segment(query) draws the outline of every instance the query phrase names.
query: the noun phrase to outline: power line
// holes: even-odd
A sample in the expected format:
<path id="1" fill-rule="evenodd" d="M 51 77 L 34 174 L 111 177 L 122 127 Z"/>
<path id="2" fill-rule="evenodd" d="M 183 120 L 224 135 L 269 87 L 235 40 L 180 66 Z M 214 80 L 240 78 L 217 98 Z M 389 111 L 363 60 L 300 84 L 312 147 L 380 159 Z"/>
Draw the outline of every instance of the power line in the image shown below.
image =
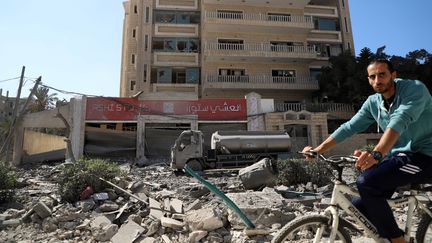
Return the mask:
<path id="1" fill-rule="evenodd" d="M 1 80 L 0 81 L 0 82 L 4 82 L 13 80 L 21 78 L 20 77 L 19 75 L 18 77 L 12 78 Z"/>

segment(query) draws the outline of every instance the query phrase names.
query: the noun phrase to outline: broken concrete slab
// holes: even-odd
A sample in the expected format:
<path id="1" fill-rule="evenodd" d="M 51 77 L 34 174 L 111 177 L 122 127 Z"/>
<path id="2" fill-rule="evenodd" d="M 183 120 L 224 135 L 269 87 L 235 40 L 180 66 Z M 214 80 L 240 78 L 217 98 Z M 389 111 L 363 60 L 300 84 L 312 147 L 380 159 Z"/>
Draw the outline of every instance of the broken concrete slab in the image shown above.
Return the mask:
<path id="1" fill-rule="evenodd" d="M 111 242 L 114 243 L 132 243 L 144 232 L 144 228 L 132 221 L 131 221 L 126 224 L 123 224 L 115 235 L 111 238 Z"/>
<path id="2" fill-rule="evenodd" d="M 114 224 L 109 224 L 111 225 L 105 225 L 98 233 L 95 238 L 96 240 L 101 241 L 109 241 L 118 231 L 118 225 Z"/>
<path id="3" fill-rule="evenodd" d="M 90 224 L 91 227 L 93 228 L 97 228 L 102 227 L 106 225 L 110 225 L 112 223 L 110 219 L 104 215 L 100 215 L 95 218 L 94 219 Z"/>
<path id="4" fill-rule="evenodd" d="M 164 235 L 161 236 L 161 237 L 163 241 L 163 242 L 168 243 L 172 243 L 172 242 L 168 236 L 164 234 Z"/>
<path id="5" fill-rule="evenodd" d="M 51 209 L 44 203 L 42 202 L 38 202 L 33 208 L 34 212 L 42 219 L 43 219 L 50 216 L 52 213 Z"/>
<path id="6" fill-rule="evenodd" d="M 156 243 L 157 242 L 155 238 L 151 237 L 147 237 L 145 238 L 138 243 Z"/>
<path id="7" fill-rule="evenodd" d="M 191 211 L 186 214 L 185 220 L 189 225 L 192 230 L 202 230 L 211 231 L 219 228 L 224 226 L 224 220 L 222 219 L 222 215 L 216 212 L 216 210 L 212 208 L 202 208 L 204 209 L 195 210 Z"/>
<path id="8" fill-rule="evenodd" d="M 201 208 L 202 206 L 202 204 L 199 199 L 197 199 L 194 201 L 185 208 L 184 211 L 187 212 L 192 210 L 196 210 Z"/>
<path id="9" fill-rule="evenodd" d="M 105 200 L 103 204 L 99 206 L 99 210 L 103 212 L 109 212 L 114 211 L 119 209 L 119 205 L 111 201 L 107 200 L 106 202 Z"/>
<path id="10" fill-rule="evenodd" d="M 164 227 L 166 227 L 174 229 L 182 229 L 184 225 L 184 223 L 180 221 L 170 218 L 165 217 L 161 217 L 161 225 Z"/>
<path id="11" fill-rule="evenodd" d="M 172 199 L 171 198 L 170 203 L 171 209 L 177 213 L 183 213 L 183 201 L 180 200 L 176 198 Z"/>
<path id="12" fill-rule="evenodd" d="M 282 196 L 270 188 L 262 192 L 254 192 L 232 193 L 225 194 L 246 214 L 246 216 L 253 222 L 265 225 L 267 227 L 271 227 L 272 224 L 277 223 L 285 224 L 295 217 L 294 213 L 286 209 L 286 201 Z M 239 216 L 231 210 L 228 210 L 228 220 L 234 228 L 243 229 L 245 225 Z"/>
<path id="13" fill-rule="evenodd" d="M 203 230 L 198 230 L 191 232 L 189 235 L 188 242 L 191 243 L 197 243 L 206 236 L 207 236 L 208 232 Z"/>
<path id="14" fill-rule="evenodd" d="M 243 233 L 249 237 L 252 237 L 258 235 L 269 235 L 271 233 L 270 230 L 266 229 L 260 229 L 254 228 L 256 229 L 244 229 Z"/>
<path id="15" fill-rule="evenodd" d="M 151 209 L 150 210 L 150 216 L 155 219 L 159 219 L 164 216 L 164 212 L 161 210 L 158 209 L 162 209 L 160 202 L 152 198 L 149 198 L 149 205 Z"/>
<path id="16" fill-rule="evenodd" d="M 238 175 L 243 184 L 246 189 L 256 189 L 265 186 L 274 186 L 277 179 L 276 165 L 268 158 L 264 158 L 250 166 L 240 169 Z"/>

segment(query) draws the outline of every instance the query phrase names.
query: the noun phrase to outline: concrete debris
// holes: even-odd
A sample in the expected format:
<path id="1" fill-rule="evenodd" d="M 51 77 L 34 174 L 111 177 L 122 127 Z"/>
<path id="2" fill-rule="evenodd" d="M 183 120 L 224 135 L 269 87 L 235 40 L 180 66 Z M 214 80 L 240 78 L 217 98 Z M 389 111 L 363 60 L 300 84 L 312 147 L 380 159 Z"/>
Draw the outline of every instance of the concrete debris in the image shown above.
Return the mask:
<path id="1" fill-rule="evenodd" d="M 129 222 L 121 226 L 117 233 L 111 238 L 111 242 L 114 243 L 131 243 L 135 241 L 144 231 L 144 228 L 132 221 L 129 221 Z"/>
<path id="2" fill-rule="evenodd" d="M 226 194 L 246 215 L 257 227 L 253 229 L 246 228 L 241 218 L 218 197 L 192 177 L 176 174 L 169 168 L 161 164 L 142 167 L 123 165 L 128 175 L 124 178 L 116 178 L 109 182 L 115 185 L 100 192 L 94 193 L 91 188 L 83 190 L 83 199 L 73 204 L 61 201 L 57 183 L 58 179 L 58 170 L 56 166 L 40 165 L 27 168 L 18 168 L 18 177 L 22 185 L 17 191 L 17 202 L 6 205 L 0 205 L 0 242 L 113 242 L 135 242 L 139 243 L 182 242 L 196 243 L 225 242 L 241 243 L 246 242 L 270 242 L 276 233 L 287 222 L 298 216 L 313 212 L 321 212 L 328 206 L 332 185 L 328 185 L 320 187 L 311 183 L 300 185 L 279 185 L 275 186 L 263 181 L 270 181 L 273 175 L 265 160 L 260 164 L 245 168 L 242 172 L 225 171 L 205 172 L 204 177 Z M 396 213 L 398 219 L 404 219 L 404 210 Z M 303 194 L 289 192 L 308 192 Z M 254 190 L 244 190 L 249 187 Z"/>
<path id="3" fill-rule="evenodd" d="M 202 208 L 204 209 L 195 210 L 191 211 L 186 214 L 185 220 L 189 225 L 192 230 L 202 230 L 211 231 L 219 228 L 224 226 L 224 220 L 222 219 L 220 214 L 216 212 L 216 209 L 212 208 Z"/>
<path id="4" fill-rule="evenodd" d="M 238 175 L 242 182 L 245 189 L 257 189 L 264 186 L 273 186 L 277 178 L 277 174 L 275 166 L 269 158 L 265 158 L 250 166 L 243 168 L 239 171 L 239 175 Z"/>

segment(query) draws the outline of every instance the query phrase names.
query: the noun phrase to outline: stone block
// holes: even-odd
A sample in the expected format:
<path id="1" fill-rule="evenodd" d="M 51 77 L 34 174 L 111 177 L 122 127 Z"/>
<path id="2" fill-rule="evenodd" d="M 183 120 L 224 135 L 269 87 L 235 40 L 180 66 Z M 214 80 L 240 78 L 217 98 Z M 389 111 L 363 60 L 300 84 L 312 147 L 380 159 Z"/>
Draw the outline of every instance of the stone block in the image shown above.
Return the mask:
<path id="1" fill-rule="evenodd" d="M 205 208 L 203 209 L 191 211 L 186 214 L 185 220 L 193 230 L 202 230 L 211 231 L 224 226 L 222 218 L 218 215 L 214 209 L 210 208 Z"/>
<path id="2" fill-rule="evenodd" d="M 161 220 L 161 225 L 165 227 L 176 229 L 180 229 L 183 228 L 184 224 L 183 222 L 170 218 L 164 217 L 163 217 L 159 220 Z"/>
<path id="3" fill-rule="evenodd" d="M 144 230 L 144 228 L 132 221 L 131 221 L 126 224 L 122 225 L 116 234 L 111 238 L 111 242 L 114 243 L 131 243 L 135 241 L 142 234 Z"/>

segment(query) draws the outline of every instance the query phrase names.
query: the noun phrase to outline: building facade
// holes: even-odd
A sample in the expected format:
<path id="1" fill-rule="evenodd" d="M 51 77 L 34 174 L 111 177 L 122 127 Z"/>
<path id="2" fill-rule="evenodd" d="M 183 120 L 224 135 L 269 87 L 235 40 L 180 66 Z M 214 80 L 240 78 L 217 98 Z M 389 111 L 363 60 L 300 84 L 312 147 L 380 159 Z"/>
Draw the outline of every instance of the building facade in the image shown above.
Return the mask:
<path id="1" fill-rule="evenodd" d="M 125 16 L 124 21 L 120 92 L 121 97 L 137 97 L 144 100 L 163 99 L 187 100 L 213 98 L 243 98 L 247 93 L 254 92 L 258 93 L 264 98 L 274 99 L 275 107 L 291 103 L 309 102 L 312 98 L 312 93 L 320 88 L 317 80 L 321 67 L 327 65 L 329 57 L 354 48 L 349 9 L 348 0 L 155 0 L 129 0 L 124 3 Z"/>

